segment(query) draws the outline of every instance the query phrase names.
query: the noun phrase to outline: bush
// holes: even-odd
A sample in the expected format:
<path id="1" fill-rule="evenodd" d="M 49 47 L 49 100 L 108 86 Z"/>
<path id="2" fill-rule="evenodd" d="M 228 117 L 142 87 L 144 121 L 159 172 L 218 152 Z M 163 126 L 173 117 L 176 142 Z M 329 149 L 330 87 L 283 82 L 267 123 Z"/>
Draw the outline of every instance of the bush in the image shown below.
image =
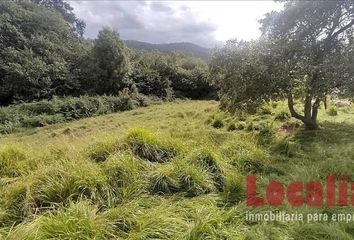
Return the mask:
<path id="1" fill-rule="evenodd" d="M 0 108 L 0 133 L 11 133 L 17 129 L 23 127 L 40 127 L 44 126 L 82 118 L 100 115 L 114 112 L 130 110 L 140 106 L 147 106 L 147 99 L 134 90 L 125 89 L 116 96 L 101 96 L 91 97 L 87 96 L 60 98 L 53 98 L 53 100 L 43 100 L 38 102 L 26 103 Z"/>
<path id="2" fill-rule="evenodd" d="M 272 108 L 271 104 L 267 104 L 267 105 L 262 106 L 260 110 L 260 114 L 265 115 L 271 115 L 272 113 Z"/>
<path id="3" fill-rule="evenodd" d="M 157 136 L 145 129 L 139 128 L 134 129 L 130 130 L 126 138 L 126 142 L 134 154 L 140 158 L 153 162 L 157 162 L 161 163 L 169 161 L 176 156 L 178 151 L 178 147 L 176 142 L 161 141 Z"/>
<path id="4" fill-rule="evenodd" d="M 327 112 L 328 115 L 331 116 L 337 116 L 338 114 L 338 112 L 336 108 L 335 107 L 331 107 Z"/>
<path id="5" fill-rule="evenodd" d="M 42 127 L 48 125 L 64 122 L 65 120 L 64 116 L 60 114 L 50 115 L 43 114 L 41 115 L 33 116 L 29 117 L 25 117 L 22 122 L 22 126 L 25 127 L 29 128 L 30 127 Z"/>
<path id="6" fill-rule="evenodd" d="M 261 124 L 261 126 L 262 126 L 260 131 L 259 132 L 259 137 L 260 135 L 259 141 L 261 144 L 265 144 L 269 143 L 273 140 L 274 132 L 273 127 L 273 123 L 271 122 L 266 122 Z"/>

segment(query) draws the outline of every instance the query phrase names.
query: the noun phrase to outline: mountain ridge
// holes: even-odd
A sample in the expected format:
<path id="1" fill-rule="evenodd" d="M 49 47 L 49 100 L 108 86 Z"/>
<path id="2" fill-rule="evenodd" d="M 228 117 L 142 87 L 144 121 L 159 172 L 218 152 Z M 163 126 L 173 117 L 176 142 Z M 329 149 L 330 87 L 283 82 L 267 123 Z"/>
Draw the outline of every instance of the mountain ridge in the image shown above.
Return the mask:
<path id="1" fill-rule="evenodd" d="M 181 53 L 204 59 L 208 58 L 209 56 L 210 49 L 193 43 L 187 42 L 164 43 L 160 44 L 150 43 L 141 41 L 131 40 L 124 40 L 125 44 L 130 48 L 134 49 L 143 50 L 153 51 L 155 50 L 163 52 L 174 52 Z"/>

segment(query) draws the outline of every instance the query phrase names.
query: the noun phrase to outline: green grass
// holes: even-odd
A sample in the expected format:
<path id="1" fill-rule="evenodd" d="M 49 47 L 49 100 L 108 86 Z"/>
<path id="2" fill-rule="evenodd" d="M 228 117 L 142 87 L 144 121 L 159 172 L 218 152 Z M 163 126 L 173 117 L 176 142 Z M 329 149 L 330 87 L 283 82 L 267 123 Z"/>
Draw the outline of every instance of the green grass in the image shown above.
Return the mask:
<path id="1" fill-rule="evenodd" d="M 0 139 L 0 239 L 186 239 L 190 240 L 223 239 L 354 239 L 353 225 L 342 223 L 313 223 L 309 224 L 269 222 L 255 223 L 247 222 L 245 218 L 246 211 L 262 212 L 270 208 L 249 209 L 245 205 L 245 180 L 247 174 L 256 174 L 260 192 L 264 194 L 266 184 L 273 179 L 286 183 L 295 180 L 320 180 L 324 182 L 327 175 L 332 174 L 338 176 L 347 175 L 350 181 L 354 181 L 354 127 L 353 108 L 337 109 L 338 115 L 329 114 L 322 108 L 319 113 L 320 130 L 312 131 L 305 130 L 295 121 L 287 117 L 285 103 L 279 102 L 267 105 L 255 115 L 231 116 L 219 110 L 217 101 L 177 101 L 153 105 L 124 112 L 99 116 L 37 128 L 24 129 L 14 134 L 2 135 Z M 278 209 L 290 212 L 351 212 L 352 208 L 292 208 L 286 203 Z"/>

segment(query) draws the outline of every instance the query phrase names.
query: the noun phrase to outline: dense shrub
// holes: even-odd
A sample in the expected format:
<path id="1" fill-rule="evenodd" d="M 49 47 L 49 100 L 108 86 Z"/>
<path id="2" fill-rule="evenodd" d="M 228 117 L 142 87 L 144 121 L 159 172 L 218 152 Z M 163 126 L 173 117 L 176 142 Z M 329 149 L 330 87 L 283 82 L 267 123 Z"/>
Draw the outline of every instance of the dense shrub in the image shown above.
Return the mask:
<path id="1" fill-rule="evenodd" d="M 0 108 L 0 133 L 10 133 L 21 127 L 41 127 L 47 125 L 69 121 L 77 119 L 115 112 L 130 110 L 136 107 L 146 105 L 146 99 L 142 96 L 133 88 L 132 90 L 125 89 L 116 96 L 103 96 L 91 97 L 87 96 L 62 98 L 55 98 L 51 101 L 46 100 L 30 103 L 26 103 Z"/>

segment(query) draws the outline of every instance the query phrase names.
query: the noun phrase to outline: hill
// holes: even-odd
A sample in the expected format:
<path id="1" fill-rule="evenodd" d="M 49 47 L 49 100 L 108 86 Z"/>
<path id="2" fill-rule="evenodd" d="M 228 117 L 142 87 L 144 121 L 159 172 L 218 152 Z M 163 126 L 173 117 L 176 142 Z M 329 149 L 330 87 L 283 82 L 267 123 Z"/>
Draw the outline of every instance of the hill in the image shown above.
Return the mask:
<path id="1" fill-rule="evenodd" d="M 178 101 L 152 105 L 134 110 L 89 118 L 38 128 L 28 129 L 18 133 L 0 136 L 0 190 L 2 194 L 0 201 L 0 239 L 184 239 L 188 240 L 221 239 L 352 239 L 353 225 L 335 222 L 292 223 L 252 222 L 246 220 L 246 212 L 268 212 L 274 208 L 265 207 L 253 209 L 245 206 L 245 176 L 252 174 L 257 176 L 259 194 L 264 197 L 266 184 L 273 179 L 284 183 L 294 180 L 310 181 L 315 180 L 325 181 L 327 175 L 334 173 L 346 174 L 350 181 L 354 180 L 354 167 L 352 163 L 354 155 L 354 109 L 350 107 L 336 109 L 336 114 L 320 109 L 322 130 L 310 131 L 299 128 L 298 122 L 291 120 L 285 112 L 287 105 L 283 102 L 274 103 L 253 116 L 238 118 L 219 111 L 217 101 Z M 344 208 L 310 207 L 291 208 L 285 199 L 284 204 L 276 209 L 292 213 L 328 212 L 332 214 L 342 212 Z"/>
<path id="2" fill-rule="evenodd" d="M 210 49 L 191 43 L 185 42 L 176 43 L 156 44 L 131 40 L 128 40 L 124 41 L 129 48 L 137 49 L 142 50 L 146 50 L 150 51 L 152 50 L 156 50 L 164 52 L 174 52 L 186 54 L 196 57 L 206 59 L 209 57 L 209 53 Z"/>

